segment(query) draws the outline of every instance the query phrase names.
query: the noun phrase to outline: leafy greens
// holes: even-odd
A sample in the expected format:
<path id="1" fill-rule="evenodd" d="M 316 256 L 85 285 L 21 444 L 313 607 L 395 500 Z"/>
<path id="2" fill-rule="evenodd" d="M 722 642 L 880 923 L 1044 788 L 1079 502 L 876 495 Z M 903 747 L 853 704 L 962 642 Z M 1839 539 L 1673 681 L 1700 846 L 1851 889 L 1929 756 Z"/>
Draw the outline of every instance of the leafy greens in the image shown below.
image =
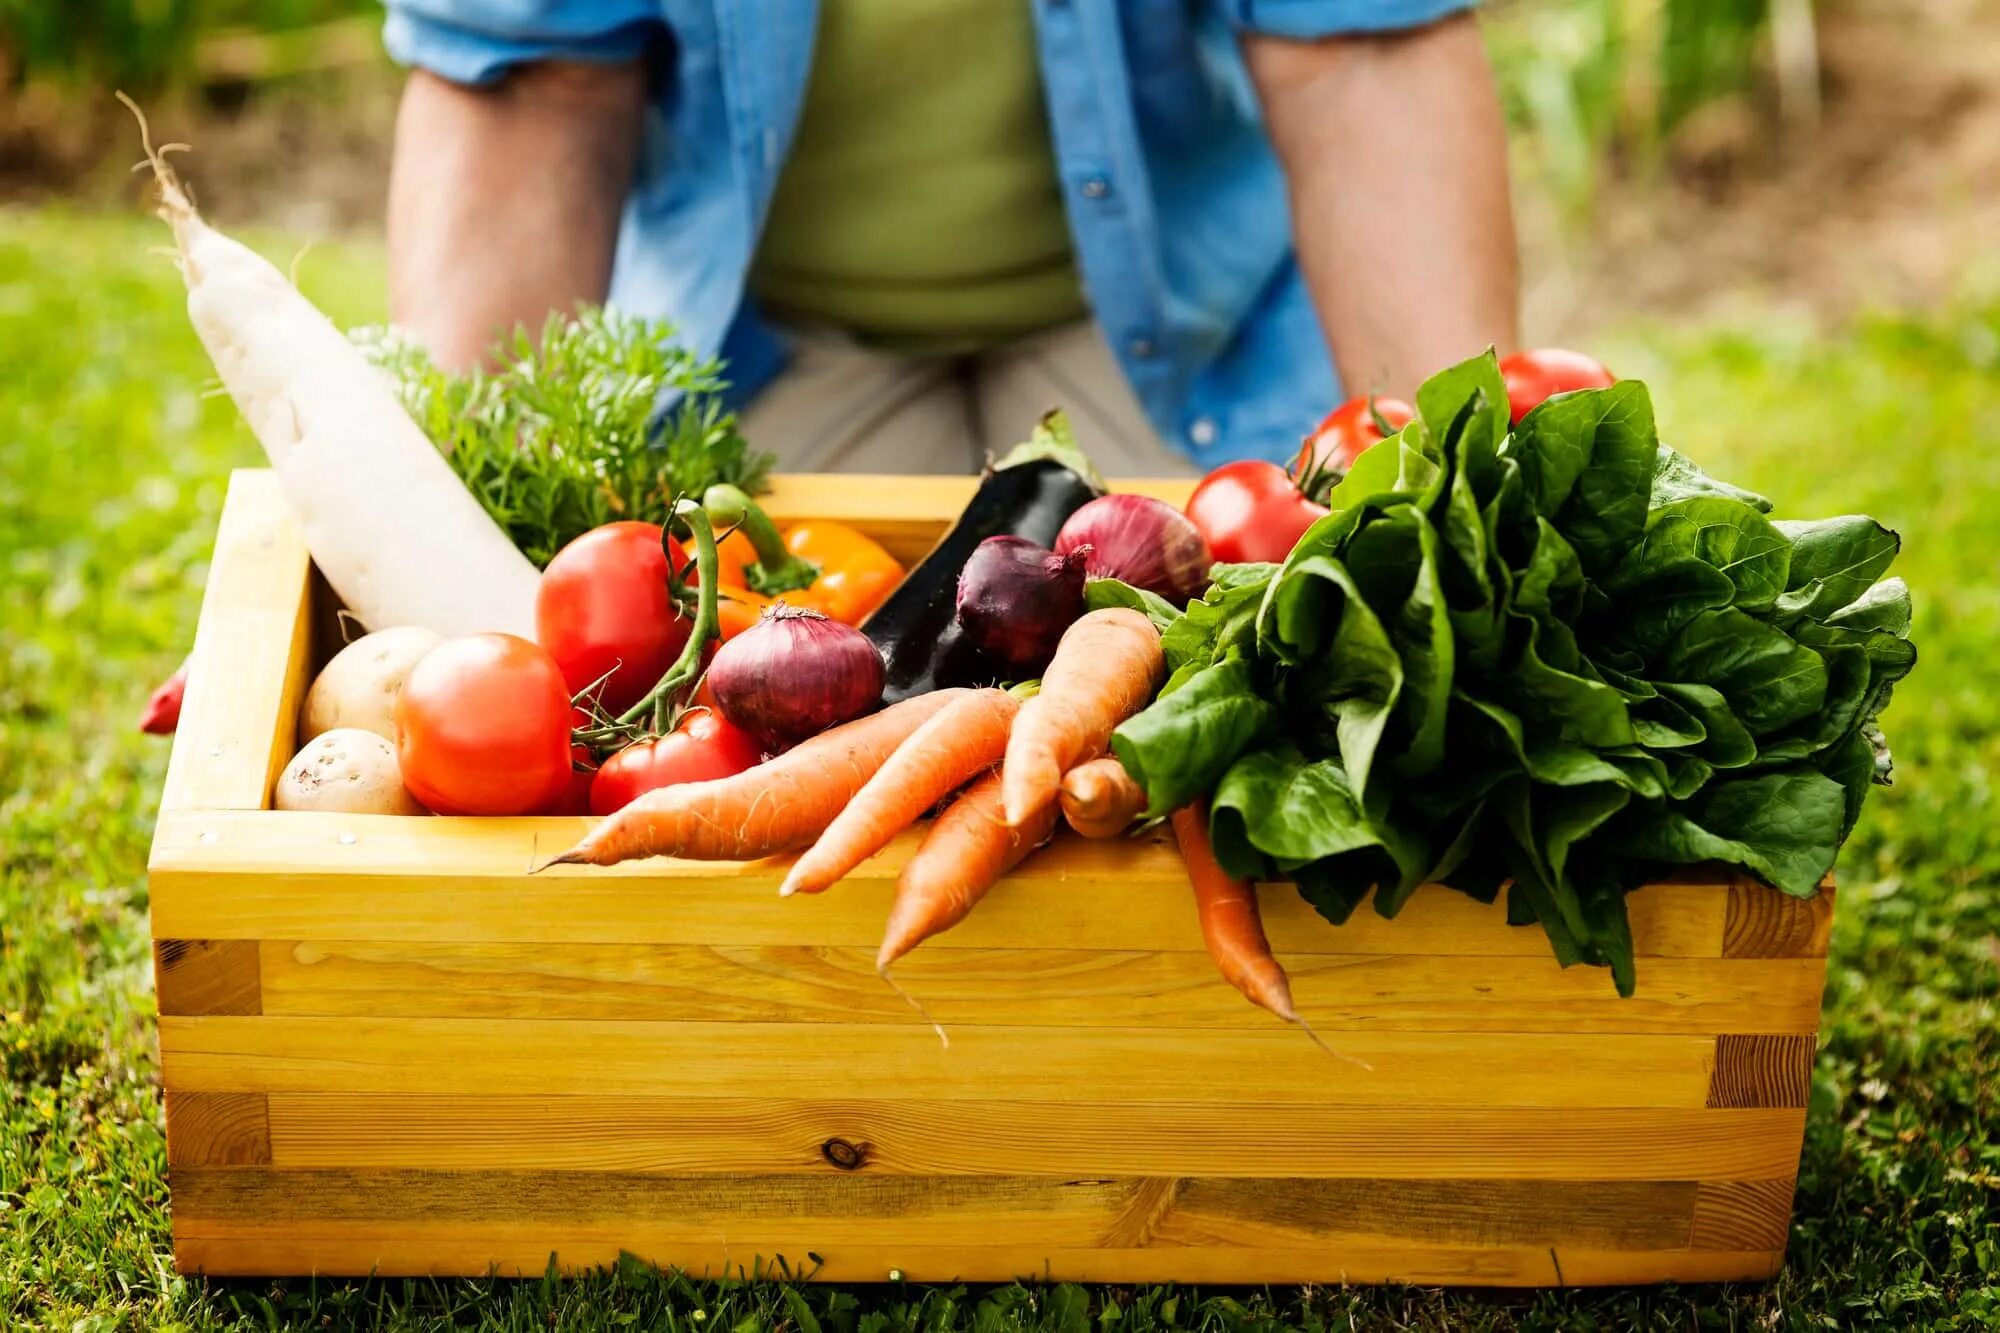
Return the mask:
<path id="1" fill-rule="evenodd" d="M 1337 924 L 1373 891 L 1376 911 L 1392 917 L 1420 884 L 1439 881 L 1491 902 L 1506 881 L 1510 922 L 1541 924 L 1561 962 L 1608 965 L 1622 994 L 1635 985 L 1624 895 L 1674 864 L 1726 861 L 1795 896 L 1814 894 L 1856 818 L 1868 783 L 1888 780 L 1887 751 L 1874 720 L 1914 661 L 1908 588 L 1885 575 L 1900 539 L 1868 517 L 1773 521 L 1768 500 L 1711 478 L 1656 438 L 1648 390 L 1638 381 L 1550 398 L 1510 432 L 1505 388 L 1491 354 L 1452 367 L 1421 387 L 1416 420 L 1360 457 L 1282 566 L 1217 566 L 1215 586 L 1182 614 L 1108 580 L 1090 585 L 1092 605 L 1133 605 L 1160 623 L 1171 676 L 1155 703 L 1117 729 L 1113 749 L 1146 790 L 1154 817 L 1206 793 L 1216 854 L 1235 875 L 1291 878 L 1314 908 Z"/>
<path id="2" fill-rule="evenodd" d="M 356 329 L 352 339 L 390 377 L 404 405 L 489 513 L 539 568 L 577 535 L 608 522 L 632 519 L 661 522 L 677 495 L 699 495 L 715 482 L 729 482 L 753 494 L 762 489 L 773 458 L 750 450 L 718 395 L 724 386 L 718 362 L 701 360 L 673 342 L 672 326 L 611 310 L 584 306 L 574 318 L 552 315 L 538 339 L 521 330 L 495 351 L 495 367 L 457 375 L 438 367 L 420 346 L 391 328 Z"/>

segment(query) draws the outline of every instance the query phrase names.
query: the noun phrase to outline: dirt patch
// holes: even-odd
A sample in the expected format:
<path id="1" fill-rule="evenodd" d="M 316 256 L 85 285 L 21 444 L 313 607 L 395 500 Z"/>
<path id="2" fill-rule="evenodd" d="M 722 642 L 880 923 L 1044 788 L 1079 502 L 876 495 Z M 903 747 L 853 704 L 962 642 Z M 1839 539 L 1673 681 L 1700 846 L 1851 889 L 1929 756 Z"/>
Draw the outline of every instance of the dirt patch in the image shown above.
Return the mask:
<path id="1" fill-rule="evenodd" d="M 1865 307 L 1930 307 L 1948 299 L 1994 260 L 2000 224 L 2000 6 L 1971 6 L 1900 6 L 1895 14 L 1843 11 L 1827 16 L 1822 33 L 1823 99 L 1819 121 L 1770 138 L 1725 106 L 1691 123 L 1672 149 L 1665 182 L 1650 188 L 1611 188 L 1585 238 L 1529 233 L 1527 323 L 1530 336 L 1558 339 L 1637 315 L 1695 318 L 1749 308 L 1789 310 L 1818 319 L 1837 319 Z"/>
<path id="2" fill-rule="evenodd" d="M 225 85 L 198 93 L 148 100 L 146 108 L 156 141 L 192 143 L 193 151 L 174 158 L 206 213 L 225 225 L 255 222 L 316 235 L 380 229 L 400 72 L 385 64 L 288 79 L 274 91 L 257 93 L 244 85 Z M 129 112 L 112 97 L 0 92 L 0 203 L 39 204 L 58 202 L 94 209 L 143 208 L 145 183 L 129 169 L 140 157 L 138 133 Z"/>

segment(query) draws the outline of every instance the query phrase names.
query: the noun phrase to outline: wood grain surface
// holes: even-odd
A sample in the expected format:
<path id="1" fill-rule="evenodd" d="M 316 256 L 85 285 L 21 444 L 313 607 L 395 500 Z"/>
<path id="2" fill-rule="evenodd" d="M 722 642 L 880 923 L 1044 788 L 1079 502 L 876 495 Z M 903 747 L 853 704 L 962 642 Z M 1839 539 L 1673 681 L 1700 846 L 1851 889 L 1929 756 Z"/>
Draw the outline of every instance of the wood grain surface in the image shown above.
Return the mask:
<path id="1" fill-rule="evenodd" d="M 530 877 L 528 868 L 570 844 L 589 825 L 581 818 L 474 819 L 261 812 L 188 815 L 162 820 L 155 836 L 151 873 L 154 932 L 162 938 L 699 944 L 876 947 L 896 879 L 924 832 L 914 828 L 827 893 L 779 899 L 774 890 L 786 861 L 697 863 L 660 858 L 605 868 L 561 866 Z M 1168 841 L 1157 835 L 1099 842 L 1063 835 L 998 884 L 974 913 L 936 946 L 1072 948 L 1085 939 L 1096 948 L 1196 951 L 1203 947 L 1183 867 Z M 1440 885 L 1421 888 L 1392 921 L 1365 908 L 1334 929 L 1286 884 L 1261 889 L 1264 920 L 1273 945 L 1283 954 L 1404 954 L 1548 958 L 1549 944 L 1538 928 L 1508 927 L 1500 904 L 1484 904 Z M 1639 889 L 1627 901 L 1637 956 L 1720 958 L 1732 876 L 1709 873 Z"/>
<path id="2" fill-rule="evenodd" d="M 273 1015 L 629 1019 L 669 1022 L 874 1022 L 907 1025 L 912 1009 L 874 971 L 874 949 L 823 946 L 310 941 L 237 942 L 262 951 L 250 974 L 262 978 L 262 1011 Z M 1817 1026 L 1824 965 L 1815 959 L 1645 959 L 1635 998 L 1620 998 L 1602 970 L 1560 967 L 1551 957 L 1301 954 L 1284 956 L 1296 1004 L 1315 1024 L 1337 1029 L 1584 1033 L 1636 1032 L 1705 1033 L 1734 1029 L 1811 1033 Z M 953 948 L 947 938 L 897 964 L 897 981 L 940 1021 L 952 1025 L 1270 1029 L 1274 1020 L 1218 980 L 1212 961 L 1202 952 L 1089 949 Z M 162 1013 L 251 1012 L 185 1006 L 162 992 Z"/>
<path id="3" fill-rule="evenodd" d="M 179 1270 L 220 1276 L 283 1273 L 540 1276 L 550 1262 L 570 1272 L 614 1264 L 623 1254 L 700 1275 L 732 1276 L 783 1271 L 832 1282 L 1066 1280 L 1103 1283 L 1176 1282 L 1212 1284 L 1334 1282 L 1521 1287 L 1750 1280 L 1770 1277 L 1782 1266 L 1783 1251 L 1729 1251 L 1686 1248 L 1612 1252 L 1567 1245 L 1500 1247 L 1407 1240 L 1321 1242 L 1294 1249 L 1169 1247 L 1064 1250 L 1049 1246 L 828 1245 L 802 1236 L 716 1237 L 698 1245 L 657 1237 L 645 1223 L 553 1228 L 532 1223 L 433 1226 L 418 1222 L 386 1230 L 375 1224 L 188 1224 L 175 1228 L 175 1254 Z"/>
<path id="4" fill-rule="evenodd" d="M 1701 1107 L 1709 1098 L 1715 1040 L 1704 1036 L 1625 1034 L 1603 1036 L 1367 1031 L 1332 1033 L 1339 1049 L 1368 1068 L 1334 1059 L 1293 1028 L 1203 1030 L 959 1027 L 945 1050 L 927 1025 L 646 1023 L 621 1021 L 165 1016 L 160 1019 L 161 1066 L 167 1086 L 192 1091 L 617 1094 L 675 1096 L 876 1097 L 904 1102 L 980 1098 L 1004 1088 L 1010 1098 L 1053 1101 L 1174 1102 L 1200 1095 L 1291 1105 L 1487 1107 Z"/>
<path id="5" fill-rule="evenodd" d="M 1191 1090 L 1185 1102 L 1150 1103 L 971 1100 L 916 1102 L 872 1099 L 313 1093 L 269 1094 L 270 1159 L 278 1168 L 383 1168 L 504 1171 L 522 1168 L 674 1174 L 1122 1175 L 1345 1176 L 1403 1179 L 1762 1180 L 1790 1174 L 1797 1165 L 1802 1109 L 1346 1108 L 1230 1102 L 1224 1090 Z"/>
<path id="6" fill-rule="evenodd" d="M 286 504 L 275 473 L 265 470 L 236 470 L 231 475 L 196 630 L 182 708 L 161 798 L 161 810 L 262 810 L 278 772 L 293 753 L 294 723 L 310 670 L 311 622 L 307 592 L 310 563 L 301 531 Z"/>

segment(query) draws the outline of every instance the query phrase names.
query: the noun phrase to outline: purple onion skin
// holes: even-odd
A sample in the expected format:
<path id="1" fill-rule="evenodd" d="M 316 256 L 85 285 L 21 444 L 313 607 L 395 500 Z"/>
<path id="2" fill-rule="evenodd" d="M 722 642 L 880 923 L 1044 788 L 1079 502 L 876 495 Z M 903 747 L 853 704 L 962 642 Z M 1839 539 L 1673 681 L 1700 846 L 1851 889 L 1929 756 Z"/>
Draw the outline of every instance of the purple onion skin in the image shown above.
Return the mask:
<path id="1" fill-rule="evenodd" d="M 994 536 L 980 543 L 961 571 L 956 601 L 958 621 L 965 635 L 986 658 L 1018 679 L 1038 675 L 1048 664 L 1064 631 L 1083 614 L 1086 550 L 1059 555 L 1018 536 Z"/>
<path id="2" fill-rule="evenodd" d="M 1083 505 L 1065 523 L 1056 540 L 1055 551 L 1060 554 L 1089 550 L 1086 567 L 1090 578 L 1109 577 L 1152 592 L 1181 607 L 1207 587 L 1212 558 L 1206 543 L 1192 522 L 1180 511 L 1152 497 L 1126 493 L 1102 496 Z"/>
<path id="3" fill-rule="evenodd" d="M 724 718 L 749 734 L 768 753 L 781 752 L 825 730 L 870 712 L 881 700 L 885 667 L 876 646 L 858 630 L 813 611 L 779 603 L 766 612 L 761 622 L 721 645 L 710 663 L 707 679 Z"/>

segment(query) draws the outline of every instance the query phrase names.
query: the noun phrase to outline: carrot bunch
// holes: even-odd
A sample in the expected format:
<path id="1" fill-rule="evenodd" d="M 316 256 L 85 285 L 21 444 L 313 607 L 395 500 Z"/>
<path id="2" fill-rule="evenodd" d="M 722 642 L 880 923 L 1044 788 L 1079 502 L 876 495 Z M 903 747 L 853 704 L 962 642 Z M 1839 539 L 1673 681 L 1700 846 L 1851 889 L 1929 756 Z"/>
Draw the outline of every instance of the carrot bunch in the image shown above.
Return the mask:
<path id="1" fill-rule="evenodd" d="M 1059 811 L 1085 837 L 1111 837 L 1130 829 L 1146 806 L 1145 793 L 1108 749 L 1112 731 L 1151 700 L 1166 674 L 1159 632 L 1145 616 L 1120 608 L 1091 611 L 1069 628 L 1031 698 L 998 688 L 935 690 L 836 728 L 735 777 L 661 788 L 632 801 L 551 863 L 607 864 L 652 854 L 702 859 L 746 859 L 802 849 L 779 886 L 783 896 L 828 890 L 933 810 L 942 810 L 901 872 L 875 966 L 891 986 L 890 967 L 922 942 L 964 920 L 994 883 L 1052 835 Z M 1253 885 L 1228 877 L 1208 845 L 1206 811 L 1191 805 L 1171 819 L 1189 872 L 1206 946 L 1226 979 L 1250 1000 L 1288 1022 L 1300 1023 L 1285 974 L 1264 938 Z"/>

